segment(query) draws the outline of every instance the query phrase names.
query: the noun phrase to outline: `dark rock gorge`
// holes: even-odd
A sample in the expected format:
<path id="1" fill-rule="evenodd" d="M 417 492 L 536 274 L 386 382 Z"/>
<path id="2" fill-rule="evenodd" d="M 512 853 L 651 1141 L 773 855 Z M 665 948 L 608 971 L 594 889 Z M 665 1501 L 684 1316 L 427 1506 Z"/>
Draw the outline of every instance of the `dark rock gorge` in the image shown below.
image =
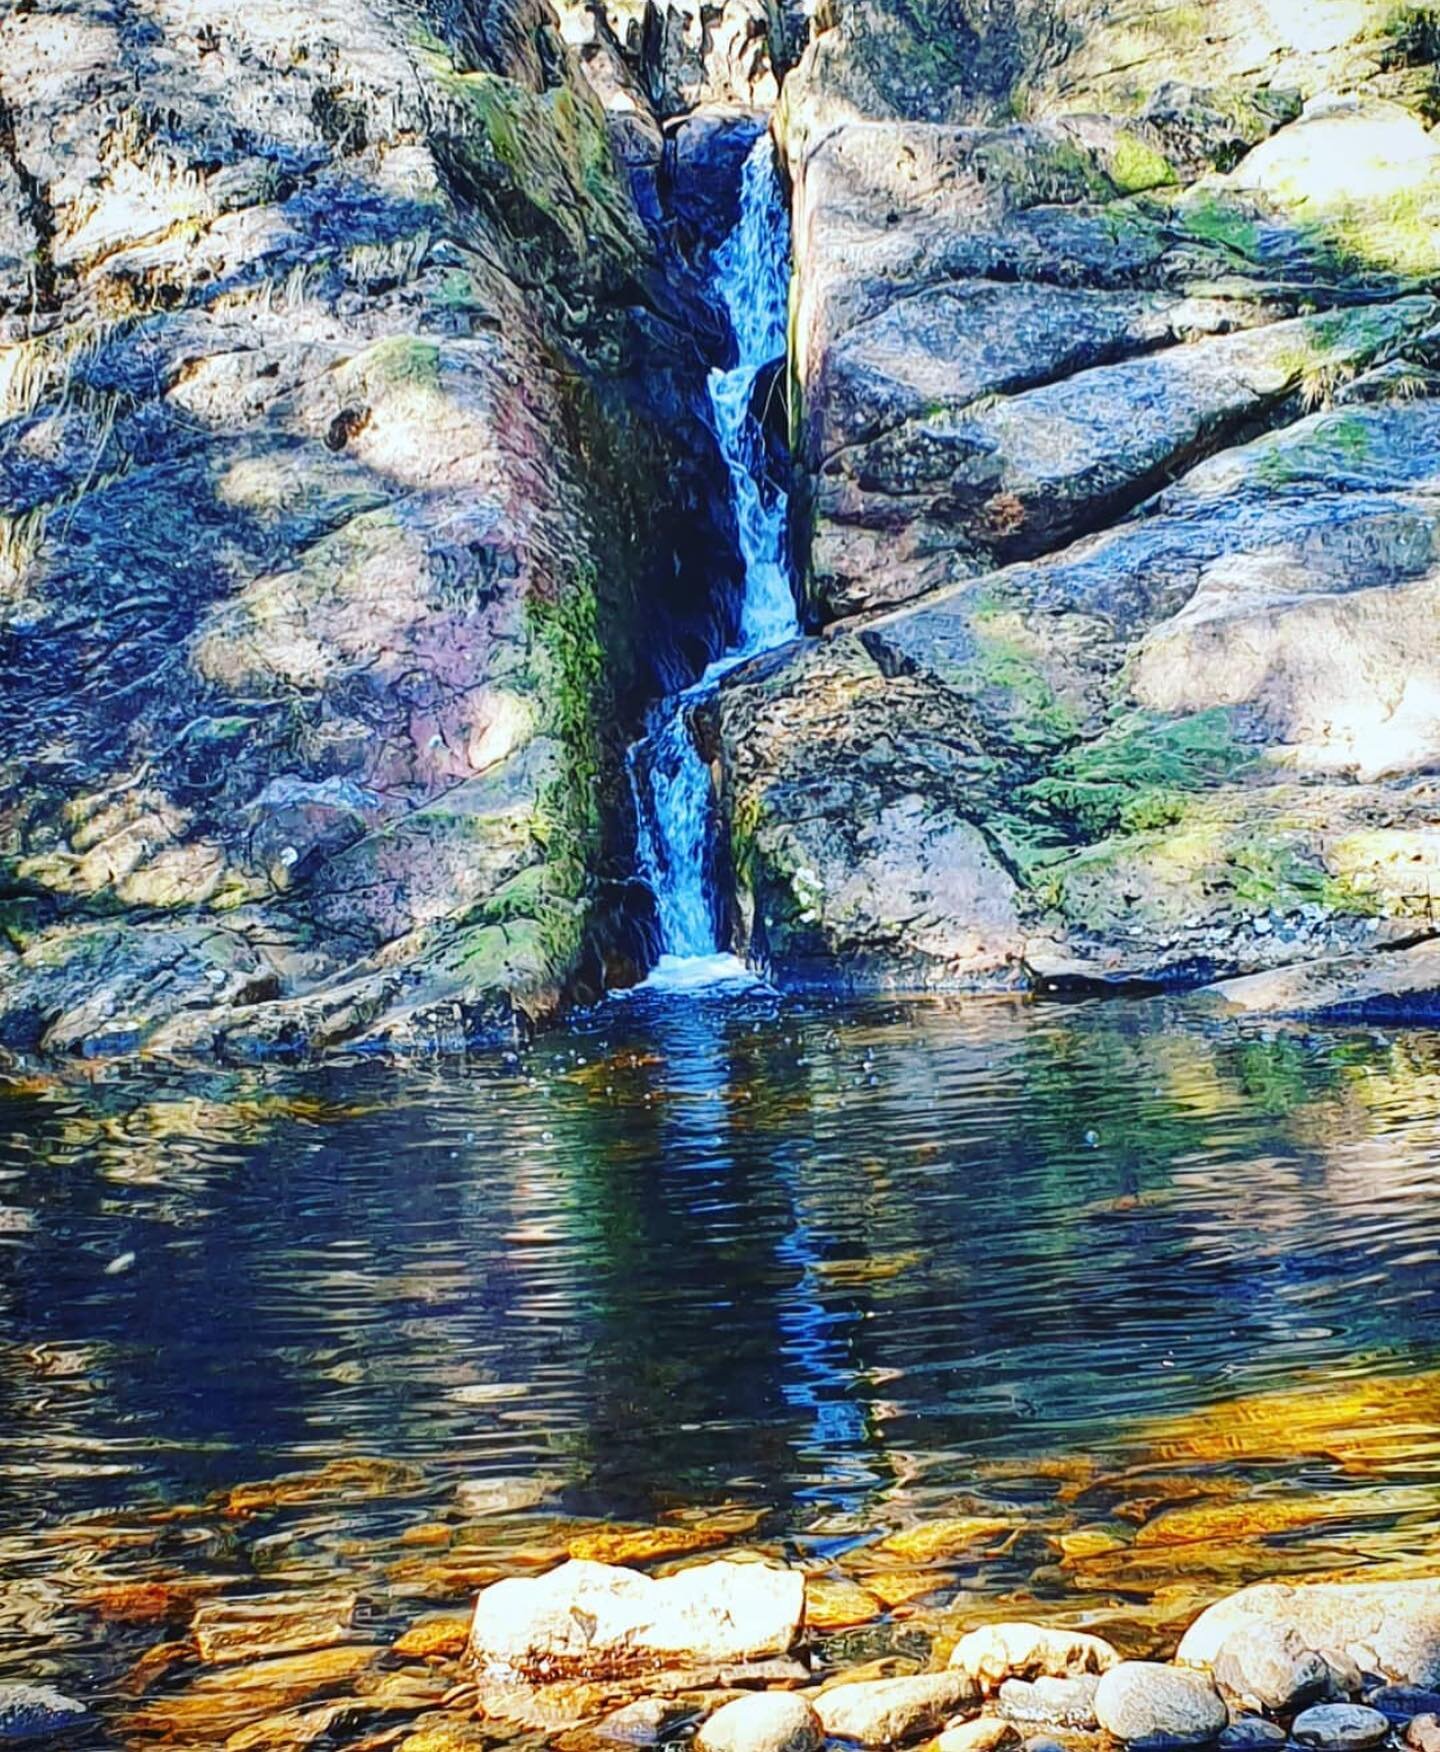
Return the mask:
<path id="1" fill-rule="evenodd" d="M 775 1 L 350 0 L 336 4 L 21 0 L 0 18 L 0 1046 L 21 1050 L 248 1054 L 445 1046 L 509 1031 L 640 975 L 655 948 L 624 764 L 648 705 L 693 679 L 733 632 L 740 560 L 703 386 L 731 343 L 705 281 L 755 131 L 771 124 L 793 193 L 795 259 L 787 394 L 793 533 L 806 637 L 730 673 L 704 715 L 736 948 L 781 984 L 1018 989 L 1201 987 L 1229 1007 L 1425 1008 L 1440 982 L 1417 943 L 1435 934 L 1440 750 L 1440 11 L 1386 0 L 1141 5 L 1138 0 L 823 0 L 808 17 Z"/>

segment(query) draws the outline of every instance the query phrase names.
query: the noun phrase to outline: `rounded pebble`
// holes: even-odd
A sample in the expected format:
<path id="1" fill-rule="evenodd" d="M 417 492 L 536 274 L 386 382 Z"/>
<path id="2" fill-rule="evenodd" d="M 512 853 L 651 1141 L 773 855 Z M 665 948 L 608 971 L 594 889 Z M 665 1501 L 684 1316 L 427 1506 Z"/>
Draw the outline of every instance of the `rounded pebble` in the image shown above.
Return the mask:
<path id="1" fill-rule="evenodd" d="M 1204 1745 L 1216 1740 L 1228 1723 L 1228 1710 L 1207 1676 L 1154 1662 L 1124 1661 L 1102 1676 L 1096 1691 L 1095 1708 L 1100 1725 L 1114 1737 L 1133 1745 L 1156 1749 Z"/>
<path id="2" fill-rule="evenodd" d="M 782 1692 L 764 1692 L 737 1699 L 723 1706 L 704 1722 L 695 1739 L 702 1752 L 818 1752 L 826 1735 L 817 1714 L 802 1697 Z"/>

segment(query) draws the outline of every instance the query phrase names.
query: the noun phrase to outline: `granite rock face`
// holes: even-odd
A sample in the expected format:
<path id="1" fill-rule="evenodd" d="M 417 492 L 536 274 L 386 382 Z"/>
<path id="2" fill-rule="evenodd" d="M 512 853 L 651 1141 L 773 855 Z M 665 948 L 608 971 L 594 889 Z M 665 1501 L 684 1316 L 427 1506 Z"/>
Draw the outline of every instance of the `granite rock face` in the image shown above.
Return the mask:
<path id="1" fill-rule="evenodd" d="M 1393 6 L 1336 0 L 1297 32 L 1256 0 L 1159 11 L 1121 0 L 1034 0 L 1006 9 L 960 0 L 935 12 L 840 0 L 822 11 L 780 107 L 796 212 L 791 428 L 802 482 L 796 545 L 813 638 L 730 676 L 714 711 L 740 947 L 782 981 L 965 987 L 1188 985 L 1382 950 L 1432 931 L 1440 650 L 1432 634 L 1439 565 L 1440 176 L 1434 42 Z"/>
<path id="2" fill-rule="evenodd" d="M 674 585 L 687 546 L 729 541 L 707 481 L 720 468 L 699 416 L 708 318 L 643 218 L 627 143 L 661 134 L 622 59 L 570 41 L 546 0 L 229 7 L 202 0 L 163 0 L 139 18 L 106 0 L 41 0 L 0 18 L 0 1046 L 100 1052 L 145 1048 L 242 1054 L 459 1041 L 542 1015 L 632 952 L 606 924 L 630 863 L 622 758 L 627 725 L 656 688 L 655 629 L 703 643 L 711 610 Z"/>

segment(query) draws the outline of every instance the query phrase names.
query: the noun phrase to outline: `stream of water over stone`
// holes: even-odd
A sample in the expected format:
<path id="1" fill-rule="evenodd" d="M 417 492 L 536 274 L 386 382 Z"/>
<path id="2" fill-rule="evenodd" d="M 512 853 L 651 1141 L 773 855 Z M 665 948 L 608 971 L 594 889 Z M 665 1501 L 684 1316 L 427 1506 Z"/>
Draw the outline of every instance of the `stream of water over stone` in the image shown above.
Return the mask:
<path id="1" fill-rule="evenodd" d="M 734 366 L 710 371 L 708 390 L 716 437 L 728 474 L 744 573 L 737 642 L 713 661 L 692 686 L 655 708 L 648 735 L 631 752 L 641 872 L 654 894 L 663 953 L 649 980 L 652 985 L 683 987 L 748 979 L 744 965 L 721 949 L 711 874 L 714 800 L 710 771 L 695 741 L 692 714 L 734 666 L 797 635 L 797 616 L 785 557 L 787 497 L 766 474 L 764 433 L 751 405 L 759 373 L 785 352 L 790 258 L 789 219 L 770 136 L 761 132 L 743 167 L 736 227 L 716 255 L 714 289 L 730 320 L 738 355 Z"/>

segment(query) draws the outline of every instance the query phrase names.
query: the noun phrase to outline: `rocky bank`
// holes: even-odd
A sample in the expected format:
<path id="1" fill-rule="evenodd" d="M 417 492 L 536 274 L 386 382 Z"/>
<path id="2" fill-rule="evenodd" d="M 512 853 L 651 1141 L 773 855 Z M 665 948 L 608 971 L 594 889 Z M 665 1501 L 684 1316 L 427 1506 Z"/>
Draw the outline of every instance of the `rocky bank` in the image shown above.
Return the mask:
<path id="1" fill-rule="evenodd" d="M 1059 0 L 924 7 L 844 0 L 817 11 L 811 45 L 785 86 L 779 123 L 795 188 L 794 439 L 808 506 L 797 539 L 814 640 L 735 679 L 717 715 L 741 933 L 750 955 L 788 982 L 1069 988 L 1202 983 L 1342 955 L 1327 977 L 1339 991 L 1401 983 L 1412 1014 L 1419 978 L 1373 952 L 1431 934 L 1436 866 L 1437 379 L 1440 165 L 1435 137 L 1437 24 L 1429 9 L 1359 1 L 1293 8 L 1230 0 L 1194 7 Z M 1250 991 L 1246 1007 L 1287 1007 L 1286 993 Z"/>
<path id="2" fill-rule="evenodd" d="M 0 21 L 0 1045 L 61 1051 L 280 1052 L 449 1045 L 508 1031 L 639 974 L 653 950 L 623 760 L 648 704 L 697 674 L 734 619 L 735 540 L 702 388 L 729 343 L 700 271 L 727 224 L 742 155 L 771 105 L 796 219 L 789 414 L 806 639 L 731 676 L 701 728 L 714 763 L 735 946 L 782 984 L 1063 989 L 1193 986 L 1313 968 L 1215 1001 L 1230 1008 L 1428 1013 L 1436 983 L 1399 950 L 1436 930 L 1440 544 L 1440 17 L 1396 0 L 1144 6 L 1129 0 L 825 0 L 817 7 L 451 0 L 227 8 L 208 0 L 32 0 Z"/>
<path id="3" fill-rule="evenodd" d="M 231 7 L 198 0 L 44 0 L 7 9 L 0 32 L 0 1046 L 104 1053 L 146 1048 L 246 1055 L 353 1045 L 428 1046 L 509 1030 L 636 967 L 645 954 L 622 756 L 644 704 L 723 639 L 735 541 L 702 408 L 704 372 L 727 344 L 688 261 L 725 217 L 724 155 L 761 125 L 745 108 L 777 92 L 764 23 L 697 6 L 622 19 L 536 0 Z M 726 103 L 681 153 L 661 125 L 702 99 Z"/>

